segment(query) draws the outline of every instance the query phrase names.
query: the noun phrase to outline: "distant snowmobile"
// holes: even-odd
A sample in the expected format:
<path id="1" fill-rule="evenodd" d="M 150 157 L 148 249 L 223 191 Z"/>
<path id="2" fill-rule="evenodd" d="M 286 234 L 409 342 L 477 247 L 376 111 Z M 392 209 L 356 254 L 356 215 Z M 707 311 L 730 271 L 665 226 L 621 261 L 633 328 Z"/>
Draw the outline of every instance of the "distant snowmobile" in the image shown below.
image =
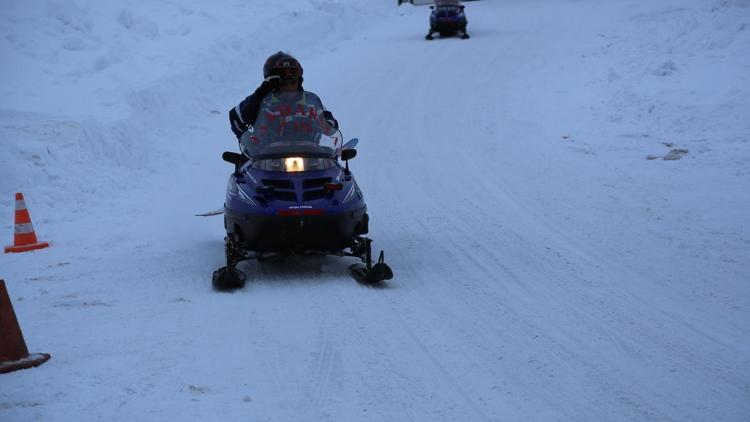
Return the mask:
<path id="1" fill-rule="evenodd" d="M 264 97 L 255 125 L 240 137 L 241 153 L 225 152 L 222 159 L 235 165 L 235 171 L 229 176 L 224 211 L 226 234 L 225 243 L 226 265 L 213 273 L 213 287 L 220 290 L 244 287 L 245 274 L 236 268 L 239 262 L 252 259 L 265 260 L 296 254 L 319 253 L 359 258 L 363 263 L 350 266 L 351 274 L 361 283 L 375 285 L 392 278 L 393 274 L 381 251 L 377 262 L 373 265 L 371 253 L 371 239 L 361 236 L 368 233 L 369 218 L 363 196 L 348 166 L 348 161 L 356 156 L 357 138 L 342 145 L 342 133 L 325 120 L 320 99 L 312 92 L 299 91 L 295 92 L 275 92 Z M 344 167 L 338 162 L 339 157 L 345 162 Z"/>
<path id="2" fill-rule="evenodd" d="M 464 7 L 459 0 L 435 0 L 433 6 L 430 6 L 432 10 L 430 17 L 430 29 L 425 38 L 428 40 L 433 40 L 433 33 L 438 33 L 442 36 L 451 36 L 457 33 L 462 33 L 461 38 L 466 39 L 470 38 L 467 32 L 467 20 L 464 11 Z"/>

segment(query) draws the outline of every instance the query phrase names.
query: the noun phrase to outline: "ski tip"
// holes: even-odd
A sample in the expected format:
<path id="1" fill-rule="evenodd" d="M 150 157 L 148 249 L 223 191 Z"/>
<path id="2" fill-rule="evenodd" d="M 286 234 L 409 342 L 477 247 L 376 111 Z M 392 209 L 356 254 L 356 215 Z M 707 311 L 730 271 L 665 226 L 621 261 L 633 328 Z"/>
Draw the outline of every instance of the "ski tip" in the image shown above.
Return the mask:
<path id="1" fill-rule="evenodd" d="M 204 213 L 195 214 L 195 216 L 205 217 L 210 216 L 220 215 L 224 213 L 224 210 L 222 209 L 218 210 L 217 210 Z"/>
<path id="2" fill-rule="evenodd" d="M 370 288 L 379 289 L 383 289 L 389 286 L 384 282 L 393 278 L 393 272 L 384 264 L 376 264 L 371 270 L 367 270 L 363 264 L 355 264 L 350 267 L 350 273 L 359 284 Z"/>

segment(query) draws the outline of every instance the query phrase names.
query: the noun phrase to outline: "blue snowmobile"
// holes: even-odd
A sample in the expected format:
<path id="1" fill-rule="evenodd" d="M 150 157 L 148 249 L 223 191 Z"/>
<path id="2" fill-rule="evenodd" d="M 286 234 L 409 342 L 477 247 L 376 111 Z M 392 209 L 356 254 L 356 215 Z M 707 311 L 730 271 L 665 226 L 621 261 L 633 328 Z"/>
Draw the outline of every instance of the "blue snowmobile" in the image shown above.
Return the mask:
<path id="1" fill-rule="evenodd" d="M 462 33 L 461 38 L 468 40 L 469 36 L 466 29 L 467 25 L 467 20 L 464 11 L 464 7 L 459 0 L 435 0 L 434 5 L 430 6 L 432 10 L 430 17 L 430 29 L 425 38 L 428 40 L 433 40 L 433 33 L 438 33 L 442 36 L 451 36 L 457 33 Z"/>
<path id="2" fill-rule="evenodd" d="M 240 137 L 241 153 L 225 152 L 222 158 L 236 167 L 229 177 L 224 208 L 226 265 L 213 273 L 213 287 L 220 290 L 244 287 L 245 274 L 236 267 L 239 262 L 247 260 L 277 260 L 293 254 L 327 254 L 359 258 L 363 263 L 350 266 L 351 273 L 360 283 L 377 285 L 393 277 L 392 269 L 384 262 L 384 252 L 380 252 L 378 261 L 373 264 L 371 249 L 372 240 L 362 236 L 368 233 L 369 219 L 363 196 L 348 166 L 348 161 L 356 156 L 356 137 L 343 145 L 341 132 L 325 120 L 321 100 L 313 92 L 274 92 L 264 98 L 255 125 Z"/>

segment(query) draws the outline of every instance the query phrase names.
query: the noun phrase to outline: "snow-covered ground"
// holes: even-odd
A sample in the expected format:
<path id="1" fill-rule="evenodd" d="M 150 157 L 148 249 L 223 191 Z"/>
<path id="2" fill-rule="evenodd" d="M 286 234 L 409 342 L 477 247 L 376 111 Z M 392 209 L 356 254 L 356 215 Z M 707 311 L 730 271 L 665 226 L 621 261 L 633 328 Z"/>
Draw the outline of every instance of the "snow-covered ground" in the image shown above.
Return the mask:
<path id="1" fill-rule="evenodd" d="M 0 421 L 160 420 L 671 421 L 750 421 L 750 23 L 749 0 L 488 0 L 466 3 L 471 39 L 425 39 L 429 9 L 384 0 L 180 1 L 125 2 L 0 0 L 0 237 L 7 246 L 13 238 L 14 191 L 24 192 L 38 237 L 53 244 L 47 250 L 0 256 L 0 278 L 5 279 L 30 352 L 49 352 L 53 358 L 43 366 L 0 376 Z M 298 56 L 305 69 L 305 88 L 318 93 L 337 118 L 346 137 L 360 137 L 359 156 L 350 163 L 367 200 L 376 250 L 383 248 L 396 277 L 382 290 L 363 288 L 347 275 L 348 258 L 307 258 L 244 266 L 251 282 L 231 295 L 212 291 L 210 276 L 224 262 L 222 217 L 200 218 L 192 215 L 221 207 L 229 168 L 220 152 L 237 148 L 225 113 L 259 84 L 264 58 L 280 49 Z"/>

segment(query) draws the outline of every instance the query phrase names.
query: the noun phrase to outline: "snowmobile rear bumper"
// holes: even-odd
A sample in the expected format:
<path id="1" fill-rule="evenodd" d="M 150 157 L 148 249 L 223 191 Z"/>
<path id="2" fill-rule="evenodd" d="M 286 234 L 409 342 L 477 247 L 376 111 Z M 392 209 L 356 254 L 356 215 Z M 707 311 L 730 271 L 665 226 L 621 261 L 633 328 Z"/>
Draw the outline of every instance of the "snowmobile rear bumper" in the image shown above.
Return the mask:
<path id="1" fill-rule="evenodd" d="M 282 253 L 314 251 L 327 252 L 338 252 L 350 246 L 356 236 L 367 233 L 368 229 L 368 217 L 366 213 L 366 206 L 360 209 L 344 213 L 312 215 L 263 215 L 234 213 L 229 210 L 225 210 L 225 223 L 228 235 L 236 239 L 239 246 L 243 249 L 250 251 L 265 253 L 275 252 Z"/>
<path id="2" fill-rule="evenodd" d="M 451 20 L 449 21 L 438 21 L 431 24 L 431 32 L 447 33 L 452 32 L 465 31 L 467 24 L 467 20 Z"/>

